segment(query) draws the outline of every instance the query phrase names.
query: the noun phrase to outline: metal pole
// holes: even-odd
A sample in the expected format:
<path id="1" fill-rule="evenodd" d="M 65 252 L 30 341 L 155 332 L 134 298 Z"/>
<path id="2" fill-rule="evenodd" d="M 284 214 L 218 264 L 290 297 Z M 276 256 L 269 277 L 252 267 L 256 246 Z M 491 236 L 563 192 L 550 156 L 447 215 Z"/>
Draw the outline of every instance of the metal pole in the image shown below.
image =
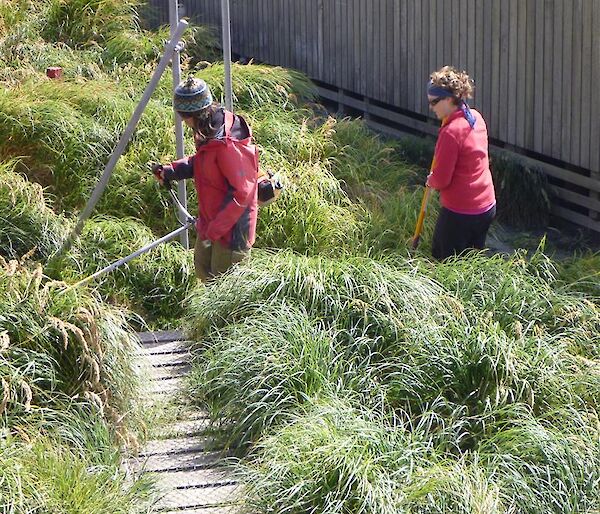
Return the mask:
<path id="1" fill-rule="evenodd" d="M 184 156 L 184 147 L 183 124 L 180 116 L 174 111 L 174 122 L 176 141 L 176 158 L 181 160 Z M 179 9 L 178 0 L 170 0 L 169 7 L 170 30 L 171 40 L 173 40 L 176 29 L 179 22 Z M 181 79 L 181 69 L 179 48 L 176 48 L 173 55 L 172 62 L 173 88 L 175 90 Z M 178 197 L 183 206 L 187 208 L 186 182 L 182 180 L 178 182 Z M 181 234 L 180 241 L 182 245 L 185 249 L 189 249 L 189 241 L 188 232 L 186 231 Z M 180 213 L 179 218 L 180 222 L 184 224 L 185 220 Z"/>
<path id="2" fill-rule="evenodd" d="M 180 21 L 170 42 L 166 45 L 164 53 L 148 85 L 145 90 L 141 99 L 126 127 L 105 168 L 103 174 L 95 188 L 92 195 L 81 214 L 75 228 L 63 244 L 56 257 L 69 249 L 74 241 L 80 234 L 84 224 L 91 214 L 96 204 L 100 198 L 111 176 L 113 170 L 118 160 L 124 151 L 143 112 L 163 73 L 171 59 L 175 48 L 179 42 L 179 40 L 188 25 L 186 21 Z"/>
<path id="3" fill-rule="evenodd" d="M 227 110 L 233 111 L 232 79 L 231 70 L 231 45 L 230 22 L 230 15 L 229 0 L 221 0 L 222 20 L 222 40 L 224 64 L 224 73 L 225 105 Z"/>
<path id="4" fill-rule="evenodd" d="M 86 283 L 103 274 L 111 271 L 135 258 L 144 253 L 174 238 L 182 232 L 187 232 L 188 229 L 194 226 L 195 220 L 192 218 L 183 226 L 155 241 L 143 247 L 131 254 L 111 264 L 89 276 L 67 288 L 65 291 L 75 288 Z"/>

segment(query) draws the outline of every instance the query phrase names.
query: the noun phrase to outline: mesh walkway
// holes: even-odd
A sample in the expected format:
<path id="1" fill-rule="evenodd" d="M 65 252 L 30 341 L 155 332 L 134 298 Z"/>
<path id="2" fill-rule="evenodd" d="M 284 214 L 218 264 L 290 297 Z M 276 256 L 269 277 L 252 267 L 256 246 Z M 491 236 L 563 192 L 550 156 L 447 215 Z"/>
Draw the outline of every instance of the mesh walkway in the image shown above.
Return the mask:
<path id="1" fill-rule="evenodd" d="M 233 514 L 236 510 L 236 501 L 238 486 L 223 462 L 227 454 L 216 447 L 211 437 L 205 432 L 209 421 L 203 413 L 193 412 L 184 412 L 180 419 L 160 429 L 154 439 L 149 441 L 136 457 L 129 462 L 130 468 L 135 474 L 151 473 L 160 492 L 160 498 L 155 506 L 157 512 L 187 514 Z M 138 334 L 143 345 L 139 356 L 148 359 L 152 378 L 150 393 L 157 403 L 166 403 L 176 397 L 182 386 L 182 379 L 189 370 L 190 355 L 181 332 L 177 331 L 147 332 Z"/>

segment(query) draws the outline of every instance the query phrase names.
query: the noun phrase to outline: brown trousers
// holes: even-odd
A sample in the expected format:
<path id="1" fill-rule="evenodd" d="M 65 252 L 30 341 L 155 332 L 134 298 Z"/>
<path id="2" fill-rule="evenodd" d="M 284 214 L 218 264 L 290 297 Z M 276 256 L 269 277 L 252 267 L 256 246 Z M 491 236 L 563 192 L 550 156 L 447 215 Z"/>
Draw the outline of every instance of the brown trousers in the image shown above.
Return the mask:
<path id="1" fill-rule="evenodd" d="M 250 253 L 250 249 L 242 250 L 232 250 L 224 246 L 218 241 L 213 242 L 207 246 L 204 241 L 197 239 L 195 245 L 195 250 L 194 259 L 196 276 L 204 283 L 227 271 L 232 265 L 241 261 L 249 257 Z"/>

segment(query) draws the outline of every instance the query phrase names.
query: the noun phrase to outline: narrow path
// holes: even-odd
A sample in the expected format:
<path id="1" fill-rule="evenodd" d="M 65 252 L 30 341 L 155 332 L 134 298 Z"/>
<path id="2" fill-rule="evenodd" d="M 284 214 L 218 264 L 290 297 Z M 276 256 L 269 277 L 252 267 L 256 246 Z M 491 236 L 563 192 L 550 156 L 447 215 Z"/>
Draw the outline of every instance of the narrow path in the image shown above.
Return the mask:
<path id="1" fill-rule="evenodd" d="M 152 473 L 162 497 L 155 506 L 157 512 L 168 514 L 234 514 L 237 485 L 230 472 L 223 464 L 224 452 L 216 448 L 213 440 L 206 432 L 208 420 L 205 414 L 182 408 L 176 420 L 154 431 L 152 438 L 140 452 L 138 456 L 130 461 L 130 468 L 137 474 Z M 146 332 L 138 334 L 142 343 L 140 358 L 144 358 L 149 362 L 151 374 L 150 394 L 154 404 L 167 407 L 177 405 L 183 378 L 190 370 L 190 354 L 180 331 Z"/>

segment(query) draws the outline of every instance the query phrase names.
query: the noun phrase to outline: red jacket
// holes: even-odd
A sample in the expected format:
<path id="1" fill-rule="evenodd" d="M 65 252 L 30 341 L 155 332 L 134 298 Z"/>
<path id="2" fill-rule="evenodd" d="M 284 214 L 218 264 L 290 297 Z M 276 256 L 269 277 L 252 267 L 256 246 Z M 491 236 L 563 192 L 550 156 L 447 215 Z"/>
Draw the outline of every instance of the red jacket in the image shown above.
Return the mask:
<path id="1" fill-rule="evenodd" d="M 428 180 L 429 186 L 440 191 L 440 202 L 442 206 L 452 211 L 464 214 L 478 214 L 495 205 L 495 192 L 489 165 L 487 128 L 484 120 L 480 113 L 473 109 L 471 111 L 476 119 L 473 129 L 464 117 L 463 112 L 459 109 L 444 120 L 437 140 L 431 174 Z"/>
<path id="2" fill-rule="evenodd" d="M 172 177 L 177 178 L 193 175 L 198 201 L 198 217 L 196 226 L 199 237 L 204 240 L 219 241 L 227 247 L 237 250 L 250 248 L 254 244 L 258 209 L 257 199 L 258 150 L 252 142 L 251 130 L 243 119 L 224 110 L 224 130 L 221 135 L 198 147 L 195 155 L 172 163 L 173 172 Z M 231 134 L 235 122 L 238 138 Z"/>

